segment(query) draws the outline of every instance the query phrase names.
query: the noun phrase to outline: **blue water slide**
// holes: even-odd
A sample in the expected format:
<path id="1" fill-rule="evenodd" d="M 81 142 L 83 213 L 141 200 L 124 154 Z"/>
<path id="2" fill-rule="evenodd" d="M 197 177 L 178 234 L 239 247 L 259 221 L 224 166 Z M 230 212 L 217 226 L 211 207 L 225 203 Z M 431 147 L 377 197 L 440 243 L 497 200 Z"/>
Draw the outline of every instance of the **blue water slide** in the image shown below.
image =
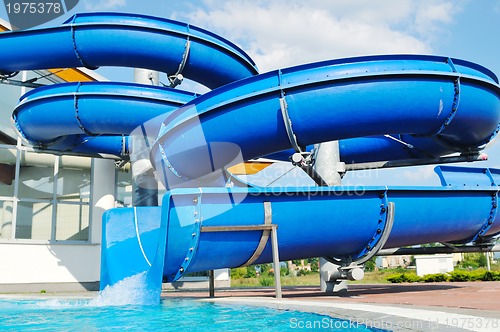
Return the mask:
<path id="1" fill-rule="evenodd" d="M 124 276 L 152 268 L 157 275 L 153 280 L 175 281 L 188 273 L 226 267 L 233 267 L 272 262 L 271 240 L 262 226 L 276 225 L 280 261 L 311 257 L 332 257 L 346 261 L 355 261 L 367 256 L 382 240 L 385 233 L 388 237 L 382 247 L 389 248 L 436 242 L 461 243 L 480 242 L 500 233 L 500 217 L 497 213 L 500 171 L 496 170 L 440 166 L 435 169 L 442 181 L 443 187 L 370 187 L 354 186 L 273 188 L 262 189 L 250 188 L 180 188 L 169 191 L 164 197 L 162 207 L 123 208 L 108 211 L 105 220 L 111 229 L 105 230 L 109 238 L 103 242 L 103 256 L 117 265 L 124 252 L 137 256 L 134 265 L 103 267 L 111 283 L 119 281 Z M 158 214 L 162 221 L 156 228 L 148 226 L 158 222 Z"/>
<path id="2" fill-rule="evenodd" d="M 1 33 L 0 38 L 0 73 L 9 73 L 21 70 L 84 66 L 90 68 L 101 66 L 119 66 L 148 68 L 161 71 L 172 75 L 179 74 L 212 88 L 253 75 L 258 72 L 253 60 L 233 43 L 210 32 L 191 25 L 171 20 L 133 14 L 103 13 L 76 14 L 61 26 L 39 29 Z M 24 95 L 14 114 L 16 125 L 22 136 L 39 149 L 59 153 L 77 153 L 85 155 L 107 154 L 126 158 L 128 152 L 126 135 L 152 117 L 169 112 L 190 100 L 187 93 L 172 90 L 135 85 L 102 83 L 46 87 Z M 100 100 L 94 105 L 88 104 L 91 98 Z M 71 106 L 72 94 L 76 102 Z M 135 103 L 127 99 L 135 99 Z"/>
<path id="3" fill-rule="evenodd" d="M 60 27 L 0 34 L 0 72 L 5 74 L 21 70 L 82 66 L 93 68 L 106 65 L 148 68 L 174 75 L 179 74 L 216 89 L 202 96 L 176 90 L 135 84 L 101 82 L 63 84 L 37 89 L 23 96 L 13 115 L 19 134 L 40 148 L 69 153 L 107 153 L 120 156 L 126 155 L 129 133 L 149 123 L 159 134 L 150 155 L 158 175 L 171 190 L 165 194 L 162 206 L 112 209 L 104 214 L 101 272 L 101 289 L 128 276 L 146 271 L 149 288 L 158 296 L 162 279 L 173 282 L 187 273 L 222 267 L 233 267 L 272 261 L 268 229 L 276 226 L 281 260 L 325 256 L 347 261 L 362 259 L 382 245 L 386 248 L 433 242 L 482 243 L 499 234 L 498 200 L 499 170 L 438 167 L 442 187 L 348 187 L 250 188 L 198 187 L 196 180 L 238 162 L 287 150 L 302 151 L 316 143 L 339 139 L 342 161 L 351 162 L 435 157 L 453 153 L 473 154 L 482 149 L 497 134 L 500 117 L 500 89 L 498 78 L 489 70 L 471 62 L 439 56 L 403 55 L 373 56 L 325 61 L 259 74 L 252 60 L 235 45 L 207 31 L 183 23 L 137 15 L 103 13 L 76 15 Z M 195 188 L 176 188 L 170 184 L 186 184 Z M 123 264 L 123 257 L 130 257 L 129 264 Z"/>
<path id="4" fill-rule="evenodd" d="M 225 84 L 257 73 L 254 63 L 244 52 L 230 42 L 207 31 L 184 23 L 138 15 L 106 13 L 76 15 L 60 27 L 0 34 L 0 46 L 7 51 L 0 54 L 0 71 L 9 72 L 14 70 L 56 67 L 113 65 L 147 67 L 173 73 L 172 67 L 183 63 L 183 75 L 212 87 L 216 87 L 205 80 L 216 80 L 223 75 Z M 348 163 L 438 156 L 464 148 L 451 147 L 439 137 L 442 126 L 433 133 L 429 132 L 428 138 L 405 135 L 404 141 L 417 141 L 406 145 L 389 140 L 382 136 L 370 138 L 355 138 L 341 141 L 342 159 Z M 472 75 L 497 82 L 495 75 L 485 68 L 469 62 L 437 57 L 427 62 L 422 56 L 399 56 L 399 64 L 395 67 L 384 60 L 391 57 L 379 57 L 380 69 L 369 68 L 364 62 L 374 62 L 375 58 L 359 58 L 330 61 L 327 66 L 338 67 L 332 69 L 339 80 L 359 77 L 361 68 L 372 71 L 364 76 L 373 75 L 379 77 L 378 70 L 389 77 L 399 71 L 417 70 L 419 74 L 436 69 L 429 62 L 435 61 L 439 70 L 456 72 L 455 79 L 465 75 Z M 73 150 L 83 154 L 97 154 L 101 153 L 122 156 L 123 138 L 111 136 L 95 131 L 93 136 L 108 136 L 96 139 L 88 136 L 68 137 L 54 139 L 52 131 L 45 128 L 37 117 L 25 117 L 21 126 L 41 129 L 39 134 L 27 139 L 38 148 L 64 153 Z M 176 52 L 172 45 L 177 45 L 180 40 L 189 42 L 189 47 L 184 49 L 184 53 Z M 460 82 L 456 82 L 457 94 L 452 108 L 461 103 Z M 108 89 L 99 92 L 96 86 L 96 93 L 109 94 L 109 99 L 113 99 L 113 92 Z M 63 128 L 57 117 L 49 116 L 45 121 L 52 119 L 57 123 L 53 126 Z M 159 43 L 169 46 L 168 52 L 160 51 Z M 48 89 L 43 92 L 47 97 L 58 93 Z M 316 65 L 306 65 L 298 68 L 310 71 Z M 454 112 L 450 111 L 447 121 L 452 120 Z M 312 75 L 306 82 L 315 79 Z M 279 72 L 294 71 L 287 69 Z M 443 115 L 449 110 L 443 109 Z"/>
<path id="5" fill-rule="evenodd" d="M 61 26 L 4 33 L 0 34 L 0 72 L 9 73 L 24 70 L 55 68 L 85 67 L 94 69 L 100 66 L 114 66 L 146 68 L 161 71 L 170 75 L 181 74 L 210 88 L 214 88 L 258 73 L 255 64 L 249 56 L 234 44 L 210 32 L 191 25 L 171 20 L 133 14 L 103 13 L 85 13 L 74 15 Z"/>
<path id="6" fill-rule="evenodd" d="M 165 116 L 195 98 L 196 94 L 175 89 L 128 83 L 92 82 L 59 84 L 40 88 L 31 91 L 24 95 L 13 113 L 13 119 L 18 131 L 22 137 L 41 149 L 50 149 L 64 152 L 105 153 L 121 156 L 128 155 L 127 140 L 124 136 L 128 135 L 136 128 L 146 124 L 159 127 Z M 158 124 L 153 124 L 156 117 Z"/>
<path id="7" fill-rule="evenodd" d="M 339 140 L 340 161 L 349 164 L 394 160 L 427 160 L 440 157 L 449 154 L 450 148 L 431 137 L 424 137 L 407 134 L 399 134 L 380 136 L 361 137 Z M 289 161 L 290 157 L 295 152 L 294 148 L 266 155 L 266 158 L 282 161 Z M 313 145 L 305 147 L 307 152 L 312 152 L 314 147 Z M 477 152 L 474 150 L 467 153 Z"/>
<path id="8" fill-rule="evenodd" d="M 500 118 L 500 88 L 497 77 L 488 70 L 470 62 L 438 56 L 396 55 L 392 56 L 376 56 L 326 61 L 269 72 L 232 83 L 197 98 L 166 118 L 162 127 L 159 138 L 152 151 L 152 157 L 157 169 L 164 170 L 165 182 L 196 178 L 232 164 L 236 155 L 241 154 L 245 160 L 267 155 L 293 147 L 298 150 L 312 144 L 328 141 L 397 133 L 419 150 L 442 154 L 477 151 L 491 140 L 497 132 Z M 386 160 L 406 154 L 404 144 L 398 149 L 387 149 L 379 138 L 375 140 L 363 139 L 373 157 L 376 151 L 385 153 L 379 157 Z M 360 149 L 359 144 L 350 144 Z"/>
<path id="9" fill-rule="evenodd" d="M 194 189 L 179 189 L 171 191 L 163 200 L 163 218 L 168 218 L 168 233 L 186 235 L 167 238 L 164 275 L 170 281 L 176 280 L 186 273 L 216 268 L 241 266 L 246 264 L 258 249 L 263 231 L 239 231 L 234 226 L 265 225 L 265 203 L 269 204 L 272 222 L 278 226 L 277 235 L 281 260 L 328 256 L 355 260 L 363 256 L 379 241 L 386 225 L 389 203 L 396 205 L 392 229 L 384 248 L 390 248 L 432 242 L 463 243 L 500 232 L 500 222 L 497 213 L 498 187 L 489 185 L 478 189 L 463 186 L 438 188 L 434 187 L 398 187 L 392 188 L 380 187 L 291 188 L 277 192 L 272 189 L 261 191 L 251 189 L 247 191 L 215 189 L 206 189 L 202 192 Z M 272 262 L 270 240 L 253 264 Z M 225 227 L 228 231 L 215 231 L 218 227 Z M 236 204 L 228 199 L 229 195 L 240 204 Z"/>

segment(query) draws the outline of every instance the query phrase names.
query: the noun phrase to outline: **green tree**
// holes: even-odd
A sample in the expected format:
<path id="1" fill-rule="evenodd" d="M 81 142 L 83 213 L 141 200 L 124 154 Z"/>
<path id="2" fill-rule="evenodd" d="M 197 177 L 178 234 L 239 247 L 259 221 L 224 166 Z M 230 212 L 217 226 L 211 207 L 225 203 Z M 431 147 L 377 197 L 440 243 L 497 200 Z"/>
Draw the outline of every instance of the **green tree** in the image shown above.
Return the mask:
<path id="1" fill-rule="evenodd" d="M 261 264 L 260 267 L 260 274 L 261 276 L 265 276 L 269 275 L 269 272 L 271 268 L 271 265 L 269 264 Z"/>
<path id="2" fill-rule="evenodd" d="M 233 268 L 230 270 L 230 274 L 231 278 L 235 279 L 239 279 L 245 277 L 246 273 L 247 273 L 245 268 L 244 267 L 241 267 L 237 268 Z"/>
<path id="3" fill-rule="evenodd" d="M 464 254 L 464 258 L 460 265 L 463 268 L 476 268 L 483 267 L 487 266 L 486 257 L 484 253 L 477 252 L 479 253 L 466 253 Z"/>
<path id="4" fill-rule="evenodd" d="M 256 275 L 256 271 L 255 266 L 247 266 L 246 269 L 246 273 L 244 277 L 247 278 L 254 278 L 258 275 Z"/>
<path id="5" fill-rule="evenodd" d="M 313 272 L 318 272 L 319 268 L 319 258 L 310 258 L 305 261 L 309 264 L 310 264 L 312 273 Z"/>
<path id="6" fill-rule="evenodd" d="M 373 257 L 367 261 L 364 265 L 365 269 L 365 271 L 370 272 L 374 271 L 376 266 L 376 257 Z"/>

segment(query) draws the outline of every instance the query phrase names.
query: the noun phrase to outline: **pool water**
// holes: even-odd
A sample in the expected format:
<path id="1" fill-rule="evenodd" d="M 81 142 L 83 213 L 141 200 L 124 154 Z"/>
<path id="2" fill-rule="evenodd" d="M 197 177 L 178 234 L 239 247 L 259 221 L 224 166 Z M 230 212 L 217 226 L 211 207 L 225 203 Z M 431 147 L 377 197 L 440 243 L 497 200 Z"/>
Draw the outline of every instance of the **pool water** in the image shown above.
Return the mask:
<path id="1" fill-rule="evenodd" d="M 351 329 L 348 322 L 334 319 L 327 316 L 300 312 L 275 310 L 261 307 L 224 305 L 209 302 L 181 299 L 177 300 L 165 299 L 158 305 L 131 305 L 109 306 L 96 305 L 93 300 L 85 299 L 28 299 L 22 300 L 0 299 L 0 331 L 159 331 L 276 331 L 299 330 L 362 331 L 374 331 L 362 326 Z"/>
<path id="2" fill-rule="evenodd" d="M 366 331 L 382 331 L 375 329 L 370 329 L 365 326 L 353 326 L 350 322 L 316 314 L 293 311 L 276 310 L 263 307 L 224 304 L 188 299 L 163 299 L 158 303 L 158 293 L 147 289 L 146 275 L 142 273 L 122 280 L 111 287 L 106 287 L 97 297 L 84 299 L 39 297 L 30 299 L 8 298 L 0 299 L 0 331 L 156 331 L 282 331 L 293 330 Z"/>

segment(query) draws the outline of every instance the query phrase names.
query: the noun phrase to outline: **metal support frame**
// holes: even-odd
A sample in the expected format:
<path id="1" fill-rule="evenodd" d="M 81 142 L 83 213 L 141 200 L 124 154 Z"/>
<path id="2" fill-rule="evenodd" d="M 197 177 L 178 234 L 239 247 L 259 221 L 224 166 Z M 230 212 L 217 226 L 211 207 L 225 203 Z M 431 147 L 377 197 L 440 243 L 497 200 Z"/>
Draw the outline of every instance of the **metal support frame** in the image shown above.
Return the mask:
<path id="1" fill-rule="evenodd" d="M 341 280 L 360 280 L 364 277 L 363 264 L 365 263 L 370 259 L 378 254 L 387 241 L 392 230 L 394 220 L 395 208 L 395 204 L 392 202 L 387 202 L 387 208 L 382 208 L 386 217 L 385 223 L 379 226 L 375 234 L 365 248 L 353 259 L 351 257 L 342 259 L 331 257 L 323 257 L 328 261 L 334 264 L 339 265 L 338 272 L 330 275 L 330 278 Z M 385 193 L 383 199 L 387 200 Z M 379 219 L 379 225 L 383 220 Z"/>
<path id="2" fill-rule="evenodd" d="M 131 133 L 131 154 L 130 158 L 131 164 L 133 193 L 132 191 L 132 200 L 134 206 L 158 206 L 158 183 L 154 174 L 152 165 L 149 159 L 149 153 L 151 149 L 152 139 L 148 134 L 145 125 L 141 124 L 142 125 Z M 134 71 L 134 82 L 144 84 L 158 85 L 159 77 L 159 72 L 143 69 L 135 68 Z M 74 96 L 76 101 L 77 96 Z"/>
<path id="3" fill-rule="evenodd" d="M 312 179 L 313 179 L 318 186 L 328 186 L 327 182 L 323 178 L 314 168 L 314 159 L 310 153 L 300 153 L 298 152 L 292 155 L 291 160 L 292 164 L 299 167 Z"/>
<path id="4" fill-rule="evenodd" d="M 375 255 L 380 256 L 403 255 L 415 255 L 438 254 L 461 253 L 484 252 L 500 252 L 500 244 L 491 244 L 489 245 L 467 245 L 457 246 L 449 247 L 451 246 L 430 247 L 408 248 L 404 248 L 382 249 Z"/>
<path id="5" fill-rule="evenodd" d="M 35 83 L 16 80 L 15 80 L 8 78 L 2 77 L 0 74 L 0 84 L 4 84 L 8 85 L 24 87 L 31 88 L 37 88 L 45 86 L 44 84 Z"/>
<path id="6" fill-rule="evenodd" d="M 484 236 L 493 225 L 496 219 L 496 216 L 498 212 L 498 191 L 490 195 L 492 196 L 491 201 L 492 206 L 490 212 L 489 217 L 477 234 L 472 238 L 471 242 L 475 243 L 488 242 L 488 237 Z M 489 177 L 493 180 L 493 178 L 488 168 L 486 172 Z M 492 187 L 496 184 L 492 181 Z"/>
<path id="7" fill-rule="evenodd" d="M 210 232 L 222 232 L 245 231 L 262 231 L 262 235 L 256 250 L 243 266 L 247 266 L 250 265 L 258 259 L 262 253 L 269 238 L 269 234 L 271 237 L 271 241 L 273 264 L 275 283 L 275 294 L 276 298 L 282 298 L 281 279 L 280 271 L 279 250 L 277 235 L 277 231 L 278 225 L 272 223 L 272 210 L 270 202 L 264 202 L 265 223 L 262 225 L 227 226 L 201 226 L 201 233 Z M 214 287 L 210 282 L 210 297 L 213 297 Z"/>
<path id="8" fill-rule="evenodd" d="M 301 153 L 306 150 L 305 149 L 305 148 L 300 145 L 295 134 L 294 134 L 292 126 L 292 121 L 289 116 L 287 103 L 285 99 L 284 93 L 282 90 L 282 97 L 279 99 L 281 112 L 288 138 L 292 146 L 292 147 L 296 152 Z"/>
<path id="9" fill-rule="evenodd" d="M 257 247 L 257 248 L 254 253 L 245 264 L 242 265 L 242 267 L 252 265 L 260 256 L 265 248 L 267 242 L 272 231 L 272 228 L 268 230 L 263 230 L 261 238 Z M 264 202 L 264 211 L 265 215 L 264 222 L 265 225 L 272 225 L 272 210 L 271 203 L 269 202 Z"/>
<path id="10" fill-rule="evenodd" d="M 214 298 L 215 296 L 215 275 L 214 270 L 210 270 L 209 273 L 209 296 L 210 298 Z"/>
<path id="11" fill-rule="evenodd" d="M 342 174 L 339 170 L 343 164 L 340 160 L 340 151 L 338 141 L 332 141 L 315 145 L 313 157 L 314 159 L 314 171 L 318 173 L 324 181 L 324 186 L 332 186 L 341 185 Z M 339 271 L 340 265 L 334 264 L 328 261 L 324 258 L 320 258 L 320 286 L 321 290 L 327 293 L 338 293 L 338 294 L 347 292 L 348 287 L 346 281 L 330 277 L 334 275 Z"/>
<path id="12" fill-rule="evenodd" d="M 182 83 L 184 77 L 183 77 L 182 73 L 187 62 L 188 57 L 190 53 L 190 48 L 191 42 L 188 35 L 185 46 L 185 50 L 183 54 L 182 58 L 177 71 L 175 74 L 168 76 L 169 83 L 170 83 L 169 87 L 174 88 Z"/>
<path id="13" fill-rule="evenodd" d="M 345 165 L 347 171 L 363 170 L 381 168 L 390 168 L 410 166 L 414 166 L 436 164 L 445 164 L 452 163 L 463 162 L 486 161 L 488 158 L 486 154 L 472 153 L 474 154 L 463 154 L 459 156 L 442 157 L 436 158 L 417 159 L 399 160 L 391 161 L 369 162 L 365 163 L 349 164 Z"/>

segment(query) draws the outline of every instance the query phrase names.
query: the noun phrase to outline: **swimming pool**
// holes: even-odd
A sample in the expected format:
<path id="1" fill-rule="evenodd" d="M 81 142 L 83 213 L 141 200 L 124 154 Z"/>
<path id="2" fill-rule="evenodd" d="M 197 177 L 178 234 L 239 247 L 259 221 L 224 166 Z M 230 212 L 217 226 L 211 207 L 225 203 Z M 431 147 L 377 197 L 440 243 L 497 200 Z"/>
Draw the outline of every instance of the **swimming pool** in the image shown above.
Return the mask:
<path id="1" fill-rule="evenodd" d="M 165 299 L 158 305 L 115 305 L 111 306 L 98 304 L 92 299 L 53 299 L 0 299 L 0 331 L 17 331 L 21 330 L 38 331 L 280 331 L 293 330 L 368 331 L 376 331 L 362 326 L 354 327 L 347 321 L 339 320 L 326 316 L 302 312 L 277 310 L 260 307 L 220 304 L 183 299 Z"/>
<path id="2" fill-rule="evenodd" d="M 312 313 L 286 310 L 279 310 L 262 307 L 215 303 L 188 299 L 164 299 L 158 304 L 156 294 L 147 288 L 146 276 L 144 272 L 124 279 L 110 287 L 106 287 L 96 298 L 63 298 L 53 297 L 43 294 L 29 298 L 0 298 L 0 331 L 95 331 L 255 331 L 318 330 L 341 331 L 382 331 L 377 329 L 370 329 L 365 326 L 355 326 L 348 321 Z"/>

